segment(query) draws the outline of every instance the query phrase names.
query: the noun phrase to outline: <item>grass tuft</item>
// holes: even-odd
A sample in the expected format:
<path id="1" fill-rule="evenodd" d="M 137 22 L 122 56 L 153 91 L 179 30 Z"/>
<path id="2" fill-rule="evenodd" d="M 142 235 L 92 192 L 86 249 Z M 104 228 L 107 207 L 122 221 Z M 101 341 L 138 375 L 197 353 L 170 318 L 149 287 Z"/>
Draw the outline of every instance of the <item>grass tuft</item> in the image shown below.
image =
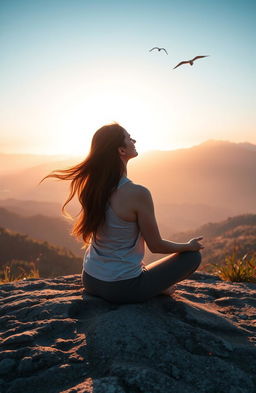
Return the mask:
<path id="1" fill-rule="evenodd" d="M 239 257 L 239 247 L 234 243 L 233 251 L 231 255 L 225 257 L 225 263 L 222 265 L 217 265 L 213 263 L 212 264 L 216 269 L 215 274 L 217 274 L 221 279 L 225 281 L 240 282 L 249 282 L 256 283 L 256 255 L 252 255 L 246 254 Z"/>
<path id="2" fill-rule="evenodd" d="M 15 281 L 22 280 L 26 280 L 30 278 L 40 278 L 39 271 L 34 262 L 28 262 L 16 260 L 12 260 L 8 265 L 4 266 L 2 271 L 0 275 L 0 284 L 4 284 Z"/>

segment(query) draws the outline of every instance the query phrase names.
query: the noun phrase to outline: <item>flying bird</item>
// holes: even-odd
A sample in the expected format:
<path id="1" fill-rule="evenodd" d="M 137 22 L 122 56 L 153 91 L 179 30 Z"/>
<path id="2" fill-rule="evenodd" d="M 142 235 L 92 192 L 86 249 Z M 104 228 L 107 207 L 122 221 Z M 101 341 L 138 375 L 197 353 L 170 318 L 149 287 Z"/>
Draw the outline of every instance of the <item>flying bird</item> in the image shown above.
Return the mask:
<path id="1" fill-rule="evenodd" d="M 180 62 L 180 63 L 176 65 L 173 69 L 174 69 L 182 65 L 182 64 L 186 64 L 187 63 L 191 65 L 192 66 L 194 61 L 200 58 L 208 57 L 210 55 L 207 55 L 203 56 L 197 56 L 190 60 Z"/>
<path id="2" fill-rule="evenodd" d="M 157 50 L 160 52 L 161 50 L 165 51 L 168 56 L 167 50 L 165 48 L 154 47 L 148 51 L 151 52 L 151 51 L 156 49 Z"/>

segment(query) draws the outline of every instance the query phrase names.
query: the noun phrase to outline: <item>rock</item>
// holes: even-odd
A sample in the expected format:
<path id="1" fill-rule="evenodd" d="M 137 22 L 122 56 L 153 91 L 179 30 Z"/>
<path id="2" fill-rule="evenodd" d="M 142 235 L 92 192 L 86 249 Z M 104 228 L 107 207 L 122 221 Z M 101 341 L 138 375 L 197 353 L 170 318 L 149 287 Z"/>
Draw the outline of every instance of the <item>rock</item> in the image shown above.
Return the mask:
<path id="1" fill-rule="evenodd" d="M 49 348 L 39 347 L 39 349 L 35 348 L 35 349 L 31 351 L 31 356 L 23 357 L 20 361 L 18 368 L 18 375 L 27 375 L 31 374 L 35 371 L 53 366 L 53 365 L 58 364 L 65 360 L 68 356 L 63 355 L 63 353 L 54 348 Z"/>
<path id="2" fill-rule="evenodd" d="M 70 389 L 64 391 L 61 393 L 91 393 L 93 390 L 93 393 L 126 393 L 126 392 L 119 384 L 118 378 L 116 377 L 105 377 L 101 378 L 92 380 L 91 378 L 87 379 L 82 383 L 75 386 Z"/>
<path id="3" fill-rule="evenodd" d="M 31 375 L 34 370 L 33 364 L 33 360 L 32 357 L 24 357 L 20 362 L 18 369 L 19 374 L 24 374 L 31 372 Z"/>
<path id="4" fill-rule="evenodd" d="M 26 331 L 22 333 L 12 335 L 4 339 L 1 343 L 2 346 L 18 345 L 22 345 L 32 343 L 37 335 L 39 333 L 35 330 L 31 331 Z"/>
<path id="5" fill-rule="evenodd" d="M 155 393 L 170 392 L 181 392 L 181 390 L 177 390 L 177 382 L 170 377 L 165 374 L 145 366 L 126 364 L 114 364 L 111 368 L 111 372 L 116 375 L 120 377 L 120 378 L 128 388 L 128 391 L 138 391 Z"/>
<path id="6" fill-rule="evenodd" d="M 65 276 L 52 279 L 39 279 L 20 281 L 0 286 L 1 298 L 0 335 L 1 350 L 0 357 L 0 387 L 1 393 L 80 393 L 133 393 L 137 392 L 144 393 L 207 393 L 255 393 L 256 389 L 256 328 L 255 324 L 256 306 L 256 285 L 244 283 L 227 283 L 214 276 L 200 272 L 179 283 L 173 297 L 158 296 L 144 303 L 121 305 L 111 304 L 97 297 L 89 296 L 82 286 L 80 275 Z"/>
<path id="7" fill-rule="evenodd" d="M 7 358 L 0 361 L 0 375 L 4 375 L 12 371 L 14 368 L 16 364 L 16 363 L 13 359 Z"/>
<path id="8" fill-rule="evenodd" d="M 93 392 L 96 393 L 126 393 L 126 391 L 119 385 L 119 381 L 117 377 L 107 377 L 103 378 L 95 379 L 93 382 Z"/>

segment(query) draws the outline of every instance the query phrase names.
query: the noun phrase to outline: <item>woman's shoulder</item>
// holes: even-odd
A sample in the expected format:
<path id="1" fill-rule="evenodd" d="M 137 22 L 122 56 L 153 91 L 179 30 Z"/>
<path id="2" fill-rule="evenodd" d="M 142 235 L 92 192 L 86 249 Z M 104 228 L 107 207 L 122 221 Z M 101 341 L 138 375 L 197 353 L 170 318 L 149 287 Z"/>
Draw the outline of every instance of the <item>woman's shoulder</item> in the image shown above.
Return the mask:
<path id="1" fill-rule="evenodd" d="M 135 182 L 130 181 L 127 185 L 129 188 L 129 192 L 132 196 L 137 197 L 146 197 L 151 196 L 151 194 L 148 188 L 143 185 L 134 183 Z"/>

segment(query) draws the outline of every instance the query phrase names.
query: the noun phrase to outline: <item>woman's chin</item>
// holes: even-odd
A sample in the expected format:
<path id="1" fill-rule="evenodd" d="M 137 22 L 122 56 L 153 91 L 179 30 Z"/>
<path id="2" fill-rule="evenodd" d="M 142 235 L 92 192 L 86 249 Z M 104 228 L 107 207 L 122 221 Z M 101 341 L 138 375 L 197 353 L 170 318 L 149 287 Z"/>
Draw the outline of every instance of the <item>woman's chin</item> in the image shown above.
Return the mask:
<path id="1" fill-rule="evenodd" d="M 134 158 L 138 156 L 138 153 L 135 149 L 134 152 L 129 156 L 129 160 L 130 159 Z"/>

